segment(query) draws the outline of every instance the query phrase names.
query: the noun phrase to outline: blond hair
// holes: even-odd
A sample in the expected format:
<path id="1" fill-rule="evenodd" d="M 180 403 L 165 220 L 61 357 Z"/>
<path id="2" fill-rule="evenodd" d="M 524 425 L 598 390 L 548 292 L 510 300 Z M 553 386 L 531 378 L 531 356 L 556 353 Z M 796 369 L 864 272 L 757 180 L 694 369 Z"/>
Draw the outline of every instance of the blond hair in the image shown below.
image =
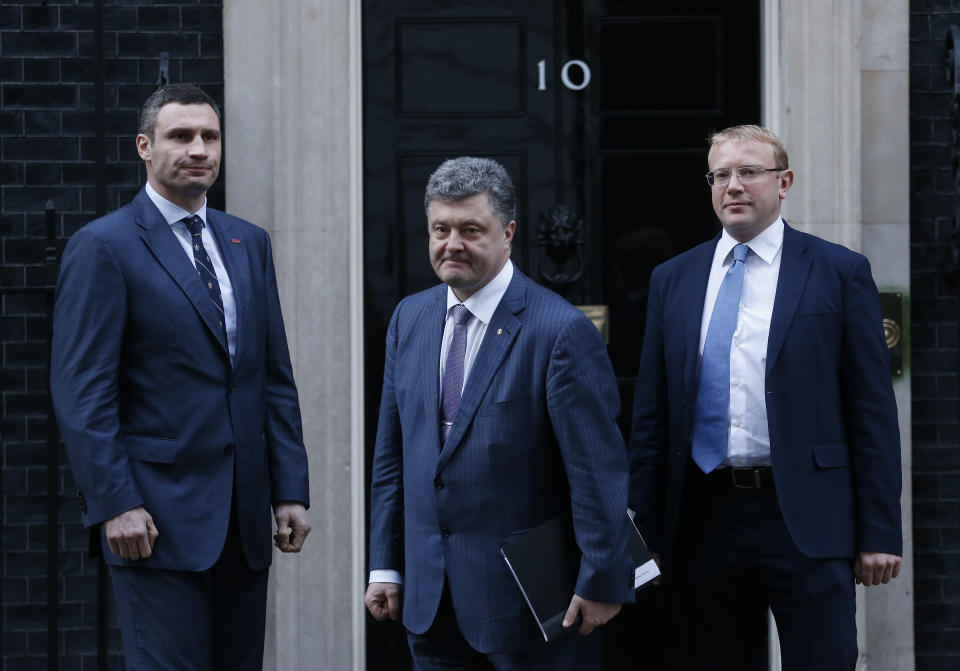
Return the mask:
<path id="1" fill-rule="evenodd" d="M 779 169 L 786 169 L 790 166 L 787 152 L 781 141 L 773 132 L 766 128 L 758 125 L 740 125 L 730 127 L 712 134 L 707 138 L 711 149 L 718 144 L 728 141 L 742 142 L 748 140 L 755 140 L 772 145 L 774 154 L 775 167 Z"/>

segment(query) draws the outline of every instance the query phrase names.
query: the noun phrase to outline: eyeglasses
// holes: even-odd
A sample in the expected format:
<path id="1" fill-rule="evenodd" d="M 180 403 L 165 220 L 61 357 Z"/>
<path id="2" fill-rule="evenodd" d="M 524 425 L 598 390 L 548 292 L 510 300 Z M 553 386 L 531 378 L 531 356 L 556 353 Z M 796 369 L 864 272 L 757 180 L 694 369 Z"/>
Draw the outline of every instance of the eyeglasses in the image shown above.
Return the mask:
<path id="1" fill-rule="evenodd" d="M 751 183 L 756 181 L 762 177 L 766 172 L 780 172 L 788 169 L 786 168 L 766 168 L 752 165 L 748 165 L 737 168 L 723 168 L 706 173 L 705 177 L 710 187 L 725 186 L 730 182 L 731 177 L 735 174 L 741 183 Z"/>

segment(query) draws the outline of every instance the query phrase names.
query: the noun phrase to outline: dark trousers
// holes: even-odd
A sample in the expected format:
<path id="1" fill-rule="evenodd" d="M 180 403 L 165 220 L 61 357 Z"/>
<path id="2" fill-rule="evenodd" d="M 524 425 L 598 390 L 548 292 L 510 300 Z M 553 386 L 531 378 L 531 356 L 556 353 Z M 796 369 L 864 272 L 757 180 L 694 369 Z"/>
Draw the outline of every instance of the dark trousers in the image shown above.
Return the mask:
<path id="1" fill-rule="evenodd" d="M 413 668 L 418 671 L 602 671 L 602 642 L 598 630 L 586 637 L 574 631 L 569 632 L 543 649 L 524 653 L 481 653 L 473 649 L 464 638 L 457 622 L 448 587 L 446 583 L 435 620 L 428 631 L 421 635 L 408 633 L 408 641 L 413 659 Z"/>
<path id="2" fill-rule="evenodd" d="M 820 559 L 805 556 L 795 546 L 780 511 L 774 486 L 746 490 L 734 486 L 728 470 L 716 471 L 707 477 L 694 466 L 688 470 L 686 503 L 674 571 L 676 580 L 683 582 L 684 618 L 692 655 L 689 665 L 691 669 L 744 671 L 766 669 L 766 610 L 771 608 L 778 628 L 783 671 L 852 671 L 857 659 L 854 580 L 850 558 Z"/>
<path id="3" fill-rule="evenodd" d="M 248 566 L 242 552 L 234 506 L 226 541 L 220 557 L 210 569 L 199 572 L 133 567 L 110 567 L 117 605 L 127 671 L 261 671 L 263 656 L 268 570 L 252 571 Z"/>

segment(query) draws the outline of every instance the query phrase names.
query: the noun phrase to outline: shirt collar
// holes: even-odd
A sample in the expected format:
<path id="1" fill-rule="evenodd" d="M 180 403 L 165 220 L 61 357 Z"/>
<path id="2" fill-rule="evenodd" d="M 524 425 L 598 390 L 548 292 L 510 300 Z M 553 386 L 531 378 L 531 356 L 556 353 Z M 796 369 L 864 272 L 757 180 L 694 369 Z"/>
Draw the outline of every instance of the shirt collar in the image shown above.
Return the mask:
<path id="1" fill-rule="evenodd" d="M 751 251 L 768 264 L 772 263 L 783 243 L 784 231 L 784 223 L 782 217 L 778 216 L 776 220 L 755 237 L 746 243 Z M 728 262 L 732 250 L 739 242 L 731 236 L 727 231 L 723 230 L 718 246 L 717 251 L 724 265 Z"/>
<path id="2" fill-rule="evenodd" d="M 513 263 L 509 258 L 497 275 L 478 291 L 462 302 L 476 319 L 485 324 L 489 324 L 493 315 L 508 287 L 513 277 Z M 461 303 L 452 290 L 448 285 L 447 296 L 447 312 L 454 306 Z"/>
<path id="3" fill-rule="evenodd" d="M 171 225 L 181 220 L 194 214 L 200 217 L 206 226 L 206 215 L 207 201 L 205 198 L 202 206 L 194 213 L 190 213 L 179 206 L 166 199 L 157 192 L 148 181 L 145 186 L 145 190 L 148 196 L 158 209 L 167 223 Z"/>

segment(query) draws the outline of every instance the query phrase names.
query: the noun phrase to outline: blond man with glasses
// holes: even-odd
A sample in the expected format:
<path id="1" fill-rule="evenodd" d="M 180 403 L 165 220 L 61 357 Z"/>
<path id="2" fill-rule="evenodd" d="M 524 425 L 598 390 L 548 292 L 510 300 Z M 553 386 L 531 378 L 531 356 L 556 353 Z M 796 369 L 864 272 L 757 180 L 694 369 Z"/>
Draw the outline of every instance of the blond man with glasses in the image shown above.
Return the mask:
<path id="1" fill-rule="evenodd" d="M 765 614 L 771 608 L 777 623 L 784 670 L 854 670 L 857 658 L 854 584 L 875 585 L 889 582 L 899 571 L 902 555 L 900 438 L 878 294 L 866 257 L 792 228 L 782 218 L 779 210 L 795 179 L 785 148 L 773 132 L 758 126 L 736 126 L 711 136 L 706 179 L 722 231 L 713 239 L 657 267 L 651 278 L 647 322 L 636 391 L 631 442 L 631 505 L 642 533 L 662 560 L 665 587 L 674 590 L 682 619 L 688 668 L 739 671 L 765 668 Z"/>

